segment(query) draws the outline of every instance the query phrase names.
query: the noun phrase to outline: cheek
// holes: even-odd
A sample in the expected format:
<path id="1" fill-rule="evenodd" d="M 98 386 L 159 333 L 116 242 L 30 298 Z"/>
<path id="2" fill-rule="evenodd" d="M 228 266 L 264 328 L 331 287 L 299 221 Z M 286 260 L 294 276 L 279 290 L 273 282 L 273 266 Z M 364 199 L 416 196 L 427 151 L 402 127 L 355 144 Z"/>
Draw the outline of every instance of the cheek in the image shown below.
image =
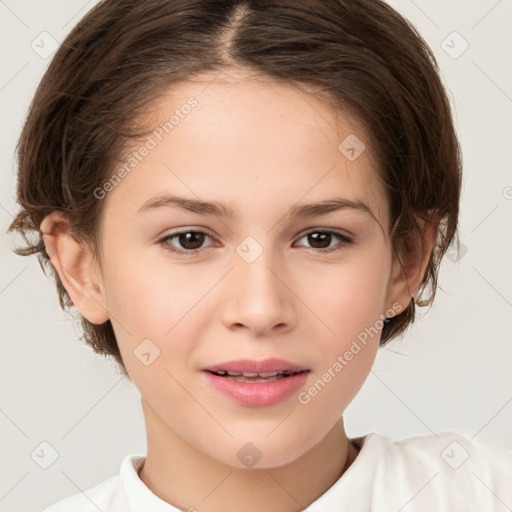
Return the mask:
<path id="1" fill-rule="evenodd" d="M 318 405 L 332 403 L 348 405 L 366 379 L 375 359 L 383 325 L 382 313 L 385 303 L 387 277 L 385 265 L 374 258 L 360 258 L 357 262 L 329 270 L 329 275 L 323 275 L 322 285 L 311 287 L 308 295 L 324 327 L 325 335 L 317 336 L 318 344 L 317 348 L 320 364 L 316 371 L 316 382 L 305 400 L 314 399 Z M 385 262 L 385 258 L 380 259 Z"/>
<path id="2" fill-rule="evenodd" d="M 324 321 L 334 332 L 322 337 L 317 337 L 317 348 L 318 362 L 314 369 L 314 373 L 304 389 L 298 397 L 298 402 L 314 416 L 322 416 L 326 424 L 332 424 L 336 421 L 356 395 L 365 381 L 374 363 L 378 349 L 383 322 L 379 314 L 380 301 L 362 292 L 349 294 L 348 290 L 336 303 L 336 307 L 329 311 L 325 308 Z"/>
<path id="3" fill-rule="evenodd" d="M 181 368 L 186 372 L 186 366 L 194 345 L 206 316 L 204 310 L 205 303 L 201 300 L 215 282 L 216 276 L 205 276 L 202 280 L 192 279 L 190 274 L 168 265 L 159 266 L 143 263 L 144 259 L 131 258 L 105 268 L 105 287 L 107 306 L 125 365 L 138 373 L 143 367 L 144 359 L 155 360 L 151 363 L 153 379 L 157 368 L 165 369 Z M 141 356 L 149 352 L 150 356 Z"/>
<path id="4" fill-rule="evenodd" d="M 367 257 L 363 254 L 336 267 L 328 267 L 316 281 L 314 285 L 304 283 L 303 296 L 308 297 L 308 301 L 321 321 L 329 328 L 334 347 L 341 350 L 346 342 L 358 336 L 361 331 L 374 325 L 384 310 L 387 285 L 389 275 L 386 264 L 386 258 Z"/>
<path id="5" fill-rule="evenodd" d="M 124 321 L 127 330 L 132 330 L 143 336 L 153 336 L 161 338 L 178 324 L 185 315 L 192 313 L 196 304 L 214 283 L 216 276 L 202 275 L 200 279 L 194 278 L 192 267 L 184 268 L 167 261 L 163 248 L 161 255 L 153 248 L 149 251 L 132 252 L 129 258 L 125 256 L 118 259 L 112 257 L 105 269 L 105 290 L 108 310 L 119 322 Z"/>

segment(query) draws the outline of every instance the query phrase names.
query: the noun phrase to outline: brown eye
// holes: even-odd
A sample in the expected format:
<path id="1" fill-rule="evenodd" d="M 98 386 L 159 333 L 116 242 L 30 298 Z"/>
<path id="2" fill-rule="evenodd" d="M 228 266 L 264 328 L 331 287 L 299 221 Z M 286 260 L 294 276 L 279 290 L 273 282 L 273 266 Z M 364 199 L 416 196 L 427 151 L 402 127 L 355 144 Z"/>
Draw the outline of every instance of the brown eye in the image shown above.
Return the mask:
<path id="1" fill-rule="evenodd" d="M 206 238 L 212 238 L 208 235 L 201 231 L 188 230 L 171 234 L 163 238 L 159 243 L 163 245 L 168 251 L 185 255 L 194 254 L 200 251 L 201 246 L 204 244 Z M 174 239 L 175 243 L 171 243 Z"/>
<path id="2" fill-rule="evenodd" d="M 352 243 L 352 240 L 343 234 L 336 231 L 328 230 L 316 230 L 306 234 L 301 238 L 306 238 L 312 249 L 318 252 L 322 252 L 327 253 L 342 249 L 348 244 Z M 337 239 L 339 244 L 333 246 L 330 244 Z"/>
<path id="3" fill-rule="evenodd" d="M 177 239 L 182 247 L 189 250 L 193 250 L 199 248 L 204 242 L 204 237 L 205 239 L 204 233 L 198 232 L 193 232 L 189 232 L 181 233 L 177 235 Z"/>
<path id="4" fill-rule="evenodd" d="M 332 233 L 320 232 L 314 232 L 316 233 L 311 233 L 307 235 L 309 243 L 312 243 L 312 247 L 316 249 L 324 249 L 329 247 L 333 237 Z"/>

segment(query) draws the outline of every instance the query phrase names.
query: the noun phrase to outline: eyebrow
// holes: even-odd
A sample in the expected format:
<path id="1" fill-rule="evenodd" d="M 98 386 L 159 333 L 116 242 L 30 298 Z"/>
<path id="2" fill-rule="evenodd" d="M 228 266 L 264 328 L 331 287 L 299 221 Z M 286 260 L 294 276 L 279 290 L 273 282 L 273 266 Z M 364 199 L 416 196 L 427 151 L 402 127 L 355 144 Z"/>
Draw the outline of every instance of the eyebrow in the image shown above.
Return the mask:
<path id="1" fill-rule="evenodd" d="M 177 207 L 198 214 L 232 218 L 236 217 L 236 211 L 232 208 L 215 201 L 206 201 L 180 197 L 175 195 L 166 194 L 153 197 L 148 200 L 138 209 L 137 214 L 141 214 L 148 211 L 153 211 L 162 208 Z M 363 202 L 359 200 L 352 200 L 345 198 L 331 198 L 319 202 L 304 204 L 298 204 L 291 208 L 285 217 L 291 217 L 295 216 L 308 218 L 321 216 L 335 211 L 347 209 L 353 209 L 368 214 L 375 220 L 379 222 L 369 207 Z"/>

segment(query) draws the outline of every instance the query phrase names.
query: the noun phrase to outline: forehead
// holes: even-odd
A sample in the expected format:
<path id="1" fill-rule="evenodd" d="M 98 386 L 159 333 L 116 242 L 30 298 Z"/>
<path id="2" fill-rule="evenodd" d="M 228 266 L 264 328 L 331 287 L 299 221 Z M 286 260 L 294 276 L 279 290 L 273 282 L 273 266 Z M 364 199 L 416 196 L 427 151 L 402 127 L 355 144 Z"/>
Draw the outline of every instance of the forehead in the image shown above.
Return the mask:
<path id="1" fill-rule="evenodd" d="M 261 213 L 262 203 L 267 208 L 292 206 L 302 199 L 309 202 L 334 195 L 367 202 L 384 224 L 386 216 L 386 201 L 370 141 L 362 123 L 354 115 L 335 109 L 323 100 L 295 86 L 259 76 L 231 72 L 220 76 L 206 74 L 172 87 L 149 106 L 142 121 L 149 134 L 132 145 L 123 157 L 126 161 L 146 145 L 151 147 L 107 197 L 109 203 L 136 210 L 152 195 L 167 192 L 230 204 L 237 212 L 249 216 Z"/>

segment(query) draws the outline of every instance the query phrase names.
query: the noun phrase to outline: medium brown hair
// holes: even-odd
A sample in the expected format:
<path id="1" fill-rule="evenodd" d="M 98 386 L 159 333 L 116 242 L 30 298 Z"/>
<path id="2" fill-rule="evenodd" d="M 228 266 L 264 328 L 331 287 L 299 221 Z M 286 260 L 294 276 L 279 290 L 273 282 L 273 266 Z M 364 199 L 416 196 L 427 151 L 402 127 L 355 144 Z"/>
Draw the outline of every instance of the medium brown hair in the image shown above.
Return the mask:
<path id="1" fill-rule="evenodd" d="M 381 346 L 405 331 L 415 316 L 415 304 L 430 305 L 434 298 L 440 261 L 457 234 L 461 180 L 461 156 L 447 97 L 434 55 L 413 26 L 384 2 L 375 0 L 107 0 L 96 5 L 74 28 L 57 50 L 35 93 L 17 147 L 18 169 L 17 199 L 22 208 L 8 229 L 22 234 L 27 245 L 14 251 L 21 256 L 37 253 L 41 267 L 52 269 L 62 309 L 74 307 L 46 253 L 40 228 L 43 218 L 56 209 L 69 217 L 69 228 L 78 240 L 87 243 L 99 263 L 99 231 L 103 203 L 92 192 L 110 177 L 129 141 L 141 135 L 134 122 L 159 95 L 183 81 L 206 72 L 216 73 L 235 65 L 288 84 L 311 87 L 328 97 L 333 108 L 351 110 L 365 125 L 380 166 L 380 178 L 388 190 L 393 251 L 398 258 L 416 244 L 423 244 L 417 217 L 439 226 L 436 243 L 419 290 L 406 309 L 383 324 Z M 85 341 L 98 353 L 113 356 L 127 376 L 110 320 L 98 326 L 80 316 Z"/>

